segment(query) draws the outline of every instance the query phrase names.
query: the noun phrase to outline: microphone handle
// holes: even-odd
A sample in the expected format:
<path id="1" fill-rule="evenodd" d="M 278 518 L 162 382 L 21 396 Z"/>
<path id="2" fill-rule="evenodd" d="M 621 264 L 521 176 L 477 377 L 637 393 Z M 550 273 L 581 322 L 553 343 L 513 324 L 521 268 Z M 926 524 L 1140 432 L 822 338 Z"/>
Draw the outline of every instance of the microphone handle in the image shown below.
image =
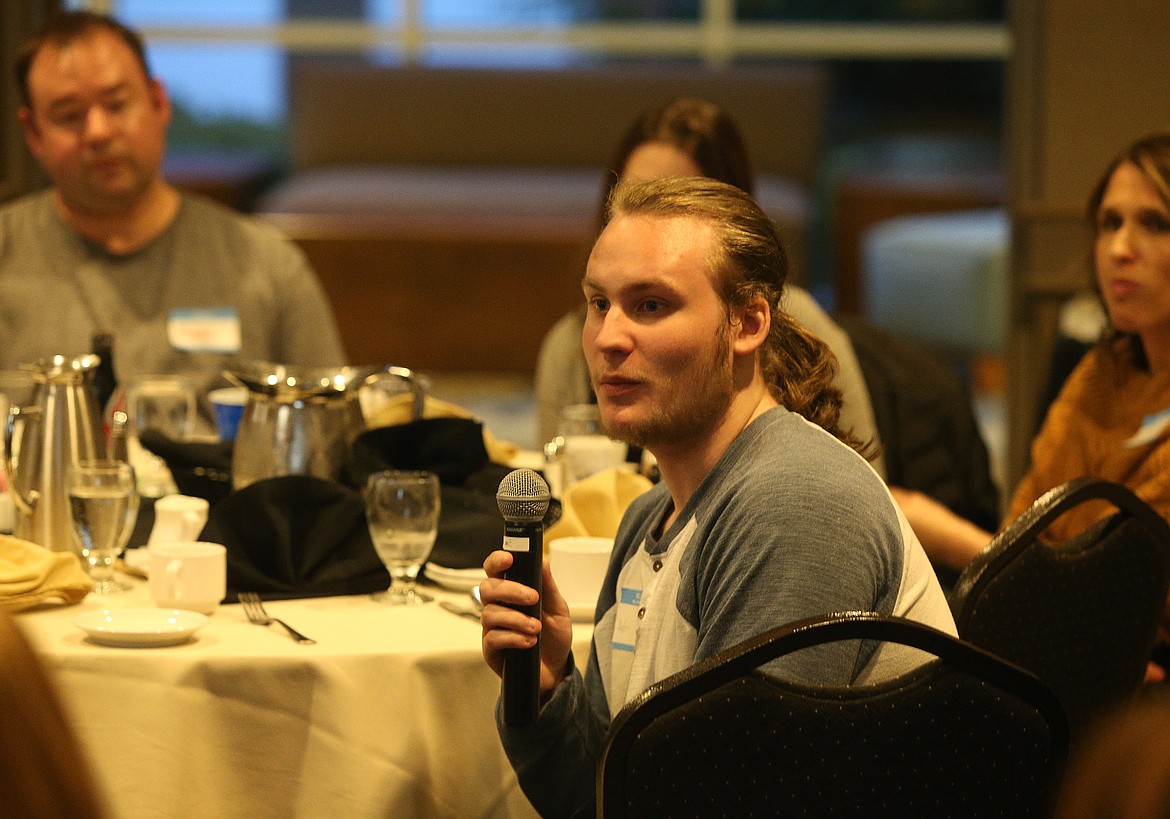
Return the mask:
<path id="1" fill-rule="evenodd" d="M 540 638 L 538 634 L 536 645 L 528 649 L 510 649 L 504 651 L 503 680 L 503 715 L 505 724 L 511 726 L 526 726 L 536 722 L 539 707 L 540 653 Z M 505 526 L 504 548 L 513 554 L 513 564 L 504 577 L 532 588 L 542 595 L 543 525 L 540 521 L 506 521 Z M 540 618 L 541 605 L 539 599 L 536 604 L 517 608 L 528 615 Z"/>

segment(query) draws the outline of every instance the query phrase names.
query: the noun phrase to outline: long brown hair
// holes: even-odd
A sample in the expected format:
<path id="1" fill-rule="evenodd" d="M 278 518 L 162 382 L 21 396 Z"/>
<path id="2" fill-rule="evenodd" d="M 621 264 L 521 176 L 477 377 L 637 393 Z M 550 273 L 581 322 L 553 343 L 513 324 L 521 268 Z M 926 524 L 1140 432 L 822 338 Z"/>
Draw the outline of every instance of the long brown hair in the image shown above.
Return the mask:
<path id="1" fill-rule="evenodd" d="M 760 296 L 771 306 L 771 328 L 760 352 L 761 368 L 771 394 L 782 405 L 808 419 L 859 451 L 865 449 L 839 427 L 842 393 L 832 385 L 838 362 L 826 343 L 808 332 L 781 309 L 781 298 L 788 273 L 788 258 L 776 226 L 749 194 L 737 187 L 704 177 L 689 177 L 641 181 L 631 180 L 620 183 L 611 194 L 607 212 L 608 218 L 635 214 L 702 219 L 714 226 L 717 244 L 710 259 L 710 273 L 729 314 Z"/>
<path id="2" fill-rule="evenodd" d="M 58 697 L 58 693 L 43 664 L 20 627 L 4 609 L 0 607 L 0 693 L 3 703 L 0 728 L 6 738 L 0 750 L 0 804 L 5 815 L 99 819 L 110 814 L 104 796 L 93 775 L 91 764 Z"/>
<path id="3" fill-rule="evenodd" d="M 597 216 L 597 233 L 601 230 L 607 220 L 607 203 L 625 168 L 631 154 L 641 145 L 651 142 L 661 142 L 675 147 L 691 158 L 703 176 L 733 185 L 750 194 L 754 194 L 755 176 L 742 133 L 732 117 L 717 104 L 697 97 L 679 97 L 643 112 L 631 123 L 614 149 L 604 179 L 600 210 Z"/>

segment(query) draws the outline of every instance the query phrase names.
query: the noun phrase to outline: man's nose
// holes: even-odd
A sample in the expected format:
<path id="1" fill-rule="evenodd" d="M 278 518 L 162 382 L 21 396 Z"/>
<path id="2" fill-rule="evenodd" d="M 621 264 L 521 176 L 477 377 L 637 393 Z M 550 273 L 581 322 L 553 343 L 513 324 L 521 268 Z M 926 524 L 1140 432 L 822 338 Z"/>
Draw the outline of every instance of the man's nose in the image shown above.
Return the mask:
<path id="1" fill-rule="evenodd" d="M 628 350 L 631 345 L 630 320 L 619 308 L 611 307 L 600 320 L 600 325 L 594 341 L 595 346 L 602 351 Z"/>
<path id="2" fill-rule="evenodd" d="M 94 105 L 89 108 L 86 114 L 85 125 L 85 138 L 90 141 L 101 141 L 109 138 L 113 130 L 113 122 L 110 114 L 99 105 Z"/>

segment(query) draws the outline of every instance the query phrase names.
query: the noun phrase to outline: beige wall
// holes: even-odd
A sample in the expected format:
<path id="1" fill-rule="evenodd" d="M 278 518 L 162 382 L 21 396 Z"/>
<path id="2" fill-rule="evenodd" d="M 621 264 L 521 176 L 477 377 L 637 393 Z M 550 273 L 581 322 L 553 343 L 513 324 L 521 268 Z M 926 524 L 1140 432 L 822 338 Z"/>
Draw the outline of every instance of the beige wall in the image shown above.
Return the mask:
<path id="1" fill-rule="evenodd" d="M 1111 156 L 1141 134 L 1170 125 L 1170 8 L 1168 0 L 1126 0 L 1114 4 L 1093 0 L 1013 0 L 1009 3 L 1014 44 L 1009 73 L 1007 146 L 1010 168 L 1009 196 L 1013 225 L 1013 278 L 1008 347 L 1010 449 L 1009 484 L 1013 485 L 1026 467 L 1029 444 L 1037 422 L 1037 402 L 1044 381 L 1058 305 L 1068 295 L 1087 284 L 1087 237 L 1082 216 L 1084 199 Z"/>

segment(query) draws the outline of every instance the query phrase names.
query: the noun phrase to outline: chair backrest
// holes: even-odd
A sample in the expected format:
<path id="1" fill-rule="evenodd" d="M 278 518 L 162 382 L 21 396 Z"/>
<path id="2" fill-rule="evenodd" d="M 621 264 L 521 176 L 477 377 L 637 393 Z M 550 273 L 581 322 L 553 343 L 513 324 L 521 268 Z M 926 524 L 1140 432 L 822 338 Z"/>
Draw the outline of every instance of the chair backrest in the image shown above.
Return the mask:
<path id="1" fill-rule="evenodd" d="M 1061 698 L 1075 736 L 1104 708 L 1128 697 L 1141 685 L 1162 618 L 1170 580 L 1170 525 L 1129 489 L 1107 481 L 1082 478 L 1063 484 L 1042 496 L 1023 514 L 1004 528 L 960 576 L 950 602 L 961 638 L 1033 672 Z M 1047 526 L 1078 504 L 1105 500 L 1119 511 L 1062 543 L 1050 544 L 1041 539 Z"/>
<path id="2" fill-rule="evenodd" d="M 856 611 L 800 621 L 758 636 L 653 685 L 624 708 L 614 720 L 599 762 L 597 785 L 598 813 L 607 817 L 776 815 L 832 818 L 882 815 L 972 817 L 1042 815 L 1067 754 L 1067 722 L 1058 700 L 1036 677 L 953 637 L 916 622 Z M 839 640 L 875 640 L 915 646 L 939 658 L 895 679 L 864 686 L 810 686 L 785 681 L 758 671 L 758 666 L 792 651 Z"/>

